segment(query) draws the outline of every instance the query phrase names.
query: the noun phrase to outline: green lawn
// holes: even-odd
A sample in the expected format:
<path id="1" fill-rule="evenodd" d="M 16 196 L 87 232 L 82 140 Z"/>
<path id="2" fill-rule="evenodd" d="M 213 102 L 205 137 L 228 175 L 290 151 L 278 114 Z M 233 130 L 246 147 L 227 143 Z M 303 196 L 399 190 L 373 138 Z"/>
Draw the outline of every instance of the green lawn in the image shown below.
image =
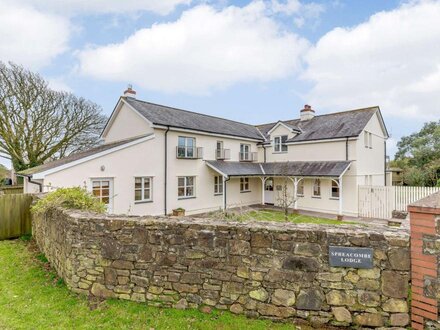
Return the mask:
<path id="1" fill-rule="evenodd" d="M 282 222 L 286 222 L 284 214 L 282 211 L 274 210 L 250 210 L 252 211 L 235 212 L 229 216 L 229 219 L 239 221 L 261 221 Z M 289 214 L 288 217 L 287 222 L 298 223 L 296 224 L 302 223 L 319 224 L 334 225 L 359 224 L 355 222 L 343 221 L 339 221 L 339 220 L 314 217 L 298 214 Z"/>
<path id="2" fill-rule="evenodd" d="M 42 263 L 46 259 L 29 249 L 29 244 L 20 240 L 13 241 L 0 241 L 0 329 L 148 329 L 265 329 L 295 329 L 292 325 L 276 323 L 260 320 L 252 320 L 226 312 L 214 311 L 210 314 L 204 314 L 196 310 L 178 311 L 180 310 L 154 308 L 141 304 L 126 301 L 110 300 L 102 303 L 92 311 L 86 298 L 72 293 L 54 276 L 47 264 Z"/>

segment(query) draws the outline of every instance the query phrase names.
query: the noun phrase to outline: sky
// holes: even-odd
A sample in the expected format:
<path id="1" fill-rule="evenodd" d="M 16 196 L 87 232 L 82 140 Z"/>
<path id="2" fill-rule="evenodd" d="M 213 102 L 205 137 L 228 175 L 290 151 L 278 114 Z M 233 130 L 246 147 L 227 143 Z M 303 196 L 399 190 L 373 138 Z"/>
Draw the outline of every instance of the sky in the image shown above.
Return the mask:
<path id="1" fill-rule="evenodd" d="M 101 105 L 105 114 L 110 115 L 119 97 L 131 83 L 139 99 L 249 123 L 257 124 L 297 118 L 304 104 L 311 104 L 318 115 L 376 105 L 380 106 L 389 132 L 388 153 L 393 157 L 398 139 L 420 129 L 424 122 L 440 119 L 440 1 L 355 0 L 347 1 L 256 0 L 252 1 L 152 0 L 0 0 L 0 61 L 20 64 L 41 74 L 53 89 L 69 91 Z"/>

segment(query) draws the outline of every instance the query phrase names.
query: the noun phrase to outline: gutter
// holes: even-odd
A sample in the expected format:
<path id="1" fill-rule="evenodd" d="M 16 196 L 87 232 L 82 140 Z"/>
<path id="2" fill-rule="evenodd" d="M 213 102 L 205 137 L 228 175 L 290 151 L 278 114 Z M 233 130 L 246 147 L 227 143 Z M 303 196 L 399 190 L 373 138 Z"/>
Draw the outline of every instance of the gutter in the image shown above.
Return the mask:
<path id="1" fill-rule="evenodd" d="M 386 139 L 384 142 L 384 186 L 388 185 L 387 184 L 386 176 L 387 176 L 386 170 L 387 168 L 387 152 Z"/>
<path id="2" fill-rule="evenodd" d="M 164 214 L 166 217 L 167 213 L 167 164 L 168 160 L 167 153 L 167 135 L 171 127 L 167 126 L 167 130 L 165 132 L 164 154 L 165 159 L 164 172 Z"/>

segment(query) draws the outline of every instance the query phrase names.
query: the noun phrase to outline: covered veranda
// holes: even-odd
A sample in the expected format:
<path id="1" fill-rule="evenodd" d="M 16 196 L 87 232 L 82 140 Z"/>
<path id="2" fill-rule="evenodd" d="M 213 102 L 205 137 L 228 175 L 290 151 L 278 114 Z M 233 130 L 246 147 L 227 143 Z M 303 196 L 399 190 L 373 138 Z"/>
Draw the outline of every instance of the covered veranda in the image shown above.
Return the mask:
<path id="1" fill-rule="evenodd" d="M 227 204 L 226 200 L 227 194 L 227 182 L 232 178 L 236 177 L 240 178 L 245 177 L 258 177 L 261 181 L 261 204 L 264 205 L 269 203 L 274 205 L 274 201 L 268 201 L 265 188 L 268 180 L 283 178 L 289 181 L 293 189 L 292 200 L 293 209 L 298 211 L 298 189 L 302 181 L 306 179 L 327 179 L 334 183 L 338 190 L 338 211 L 337 209 L 338 218 L 342 218 L 344 210 L 343 191 L 343 178 L 350 166 L 351 161 L 296 161 L 284 162 L 262 163 L 250 163 L 227 161 L 206 161 L 206 165 L 223 177 L 223 203 L 222 207 L 225 211 Z"/>

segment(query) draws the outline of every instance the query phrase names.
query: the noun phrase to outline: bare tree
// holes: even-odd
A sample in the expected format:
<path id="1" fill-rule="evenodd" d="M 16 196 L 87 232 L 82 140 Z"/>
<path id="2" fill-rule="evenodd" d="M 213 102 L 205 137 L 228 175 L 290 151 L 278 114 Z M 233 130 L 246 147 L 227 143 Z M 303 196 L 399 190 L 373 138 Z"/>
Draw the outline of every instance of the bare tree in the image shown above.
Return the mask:
<path id="1" fill-rule="evenodd" d="M 39 165 L 51 160 L 57 159 L 78 151 L 87 149 L 98 144 L 99 135 L 107 119 L 102 115 L 100 106 L 94 103 L 69 93 L 51 90 L 46 82 L 41 76 L 13 63 L 5 64 L 0 61 L 0 153 L 5 153 L 9 155 L 14 169 L 18 171 Z"/>
<path id="2" fill-rule="evenodd" d="M 295 204 L 295 196 L 289 191 L 289 186 L 293 186 L 293 182 L 289 177 L 289 162 L 277 164 L 276 173 L 280 178 L 282 180 L 281 185 L 280 189 L 277 189 L 280 185 L 276 185 L 277 195 L 277 203 L 283 210 L 284 214 L 284 218 L 287 222 L 289 213 L 289 208 Z"/>

